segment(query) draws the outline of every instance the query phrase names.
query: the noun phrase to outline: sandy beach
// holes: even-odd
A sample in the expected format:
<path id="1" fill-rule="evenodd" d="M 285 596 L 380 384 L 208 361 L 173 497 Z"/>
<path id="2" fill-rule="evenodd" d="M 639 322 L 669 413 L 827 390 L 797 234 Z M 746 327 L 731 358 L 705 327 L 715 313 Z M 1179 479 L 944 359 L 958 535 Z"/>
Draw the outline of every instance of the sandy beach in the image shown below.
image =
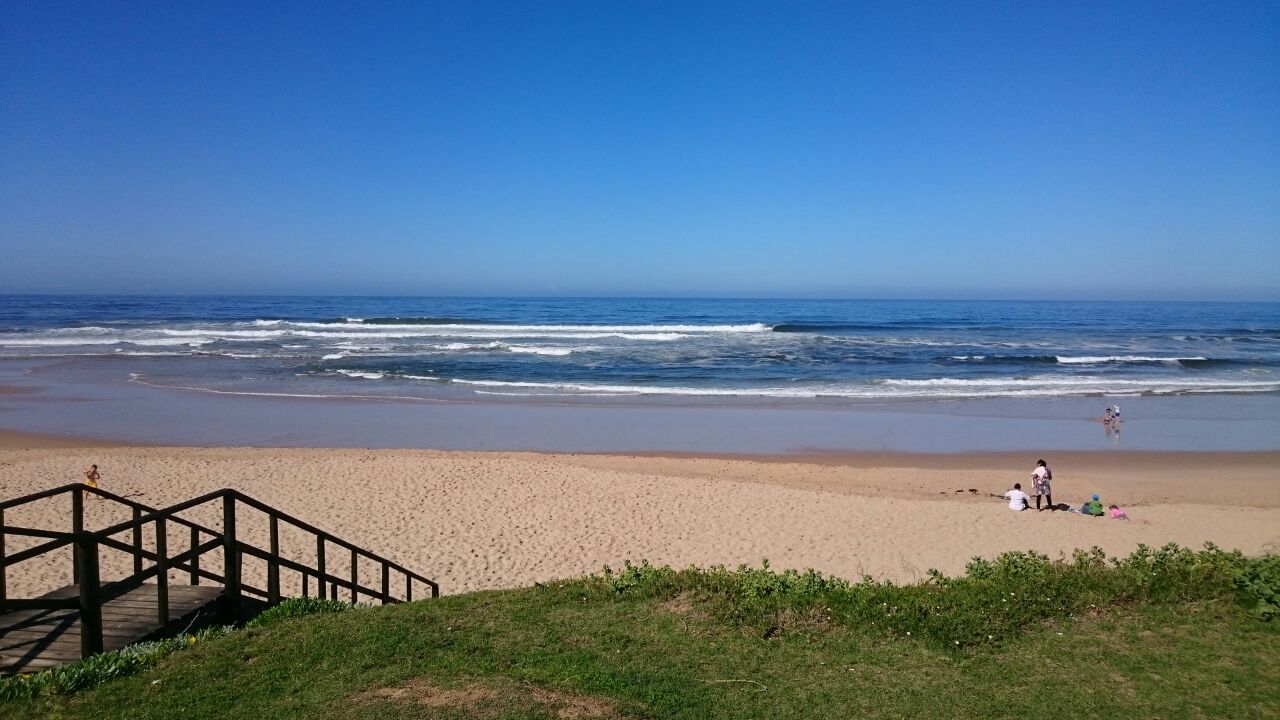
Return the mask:
<path id="1" fill-rule="evenodd" d="M 847 578 L 872 577 L 904 582 L 920 578 L 931 568 L 959 574 L 969 558 L 1028 548 L 1055 555 L 1097 545 L 1113 555 L 1170 542 L 1196 547 L 1208 542 L 1249 553 L 1280 550 L 1279 453 L 1066 453 L 1048 458 L 1055 471 L 1055 500 L 1077 504 L 1094 492 L 1129 509 L 1130 523 L 1062 513 L 1014 513 L 993 496 L 1026 479 L 1036 458 L 1017 453 L 949 455 L 863 454 L 735 458 L 376 450 L 76 446 L 74 439 L 7 433 L 0 437 L 0 496 L 9 498 L 78 480 L 91 462 L 100 465 L 103 488 L 158 507 L 231 486 L 435 579 L 446 593 L 511 587 L 586 573 L 631 559 L 676 565 L 756 564 L 766 557 L 775 568 L 812 568 Z M 28 596 L 69 582 L 70 559 L 54 555 L 8 569 L 10 597 Z M 66 501 L 29 506 L 6 513 L 5 523 L 59 529 L 68 522 Z M 127 519 L 125 511 L 90 502 L 87 524 L 92 528 Z M 121 554 L 103 551 L 104 579 L 126 575 L 130 560 Z M 266 521 L 252 516 L 238 520 L 244 537 L 264 544 Z M 315 549 L 305 538 L 285 533 L 285 552 L 304 560 Z M 217 508 L 202 506 L 186 516 L 217 527 Z M 245 573 L 251 583 L 263 569 L 250 566 Z M 330 567 L 345 573 L 340 557 Z"/>

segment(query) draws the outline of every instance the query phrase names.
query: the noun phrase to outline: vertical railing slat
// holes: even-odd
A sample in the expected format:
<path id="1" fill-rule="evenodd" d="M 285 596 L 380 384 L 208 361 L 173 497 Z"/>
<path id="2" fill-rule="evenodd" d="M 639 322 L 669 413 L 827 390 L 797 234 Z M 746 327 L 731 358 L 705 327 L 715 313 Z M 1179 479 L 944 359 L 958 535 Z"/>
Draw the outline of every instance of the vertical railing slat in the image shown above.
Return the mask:
<path id="1" fill-rule="evenodd" d="M 133 560 L 134 575 L 142 574 L 143 569 L 143 558 L 141 554 L 143 550 L 143 529 L 140 520 L 142 516 L 141 508 L 134 506 L 132 509 L 132 518 L 135 524 L 131 532 L 134 551 Z"/>
<path id="2" fill-rule="evenodd" d="M 77 486 L 72 491 L 72 533 L 77 535 L 83 532 L 83 498 L 84 492 L 82 487 Z M 73 584 L 79 584 L 81 580 L 80 574 L 83 568 L 83 563 L 79 556 L 82 547 L 76 542 L 73 546 Z"/>
<path id="3" fill-rule="evenodd" d="M 75 559 L 79 581 L 79 597 L 81 644 L 81 657 L 85 658 L 101 652 L 103 648 L 101 604 L 99 597 L 99 568 L 98 545 L 96 539 L 82 532 L 75 536 Z"/>
<path id="4" fill-rule="evenodd" d="M 279 560 L 280 556 L 279 547 L 279 535 L 278 518 L 272 514 L 269 518 L 269 536 L 270 550 L 269 554 L 267 586 L 268 594 L 268 604 L 273 605 L 280 603 L 280 581 L 279 577 L 280 569 Z"/>
<path id="5" fill-rule="evenodd" d="M 236 514 L 235 497 L 230 491 L 223 494 L 223 540 L 224 562 L 224 596 L 233 620 L 239 621 L 242 610 L 242 592 L 240 578 L 240 561 L 236 535 Z"/>
<path id="6" fill-rule="evenodd" d="M 351 550 L 351 602 L 353 605 L 357 603 L 358 572 L 357 568 L 358 558 L 357 551 L 354 549 Z"/>
<path id="7" fill-rule="evenodd" d="M 190 545 L 192 556 L 190 567 L 190 575 L 189 580 L 191 585 L 199 585 L 200 581 L 199 571 L 200 569 L 200 556 L 198 552 L 200 531 L 195 527 L 190 528 Z"/>
<path id="8" fill-rule="evenodd" d="M 322 599 L 326 597 L 325 582 L 325 552 L 324 537 L 317 535 L 316 559 L 317 581 L 317 597 Z"/>
<path id="9" fill-rule="evenodd" d="M 155 520 L 155 532 L 157 583 L 157 618 L 160 628 L 167 626 L 169 621 L 168 585 L 167 530 L 166 517 L 160 517 Z"/>
<path id="10" fill-rule="evenodd" d="M 0 613 L 7 612 L 6 606 L 7 596 L 7 567 L 0 562 Z M 5 539 L 6 535 L 4 521 L 4 510 L 0 508 L 0 561 L 3 561 L 5 557 Z"/>

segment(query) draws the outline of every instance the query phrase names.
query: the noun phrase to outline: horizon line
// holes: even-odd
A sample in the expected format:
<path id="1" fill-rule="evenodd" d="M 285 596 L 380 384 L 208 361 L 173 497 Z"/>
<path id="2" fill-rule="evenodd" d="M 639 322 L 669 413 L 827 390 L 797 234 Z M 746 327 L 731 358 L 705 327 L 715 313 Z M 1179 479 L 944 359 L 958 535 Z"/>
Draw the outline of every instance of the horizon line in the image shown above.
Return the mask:
<path id="1" fill-rule="evenodd" d="M 676 300 L 699 301 L 752 301 L 865 302 L 1013 302 L 1036 303 L 1163 303 L 1204 304 L 1221 303 L 1280 304 L 1280 299 L 1174 299 L 1157 297 L 1147 298 L 1012 298 L 990 297 L 908 297 L 800 296 L 771 295 L 767 296 L 607 295 L 584 295 L 524 294 L 505 295 L 485 294 L 420 295 L 396 293 L 379 294 L 261 293 L 222 293 L 212 292 L 190 293 L 148 292 L 124 293 L 99 293 L 13 292 L 0 294 L 0 298 L 37 297 L 96 298 L 124 297 L 168 298 L 348 298 L 352 299 L 399 298 L 453 300 L 475 299 L 532 300 Z"/>

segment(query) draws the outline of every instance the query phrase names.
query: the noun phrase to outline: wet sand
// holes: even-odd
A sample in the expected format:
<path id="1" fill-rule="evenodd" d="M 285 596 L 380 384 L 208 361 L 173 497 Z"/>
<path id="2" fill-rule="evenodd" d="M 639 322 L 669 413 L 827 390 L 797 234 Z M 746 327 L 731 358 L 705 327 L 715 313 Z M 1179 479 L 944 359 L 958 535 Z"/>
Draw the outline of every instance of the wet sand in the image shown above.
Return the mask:
<path id="1" fill-rule="evenodd" d="M 1280 453 L 1061 453 L 1047 457 L 1055 471 L 1055 501 L 1078 504 L 1093 492 L 1130 510 L 1131 522 L 1059 513 L 1013 512 L 993 496 L 1027 479 L 1036 457 L 1022 452 L 931 455 L 868 453 L 740 457 L 697 457 L 392 450 L 78 446 L 74 439 L 0 433 L 0 496 L 7 498 L 79 480 L 90 462 L 100 465 L 103 488 L 159 507 L 223 487 L 233 487 L 435 579 L 446 593 L 517 586 L 590 572 L 631 559 L 676 565 L 755 564 L 766 557 L 775 568 L 812 568 L 851 579 L 866 575 L 903 582 L 921 578 L 930 567 L 958 574 L 972 556 L 1031 549 L 1054 555 L 1097 545 L 1113 555 L 1172 541 L 1195 548 L 1206 542 L 1251 553 L 1280 550 Z M 32 560 L 8 570 L 10 596 L 24 596 L 70 582 L 70 556 Z M 5 523 L 61 529 L 67 522 L 67 503 L 48 502 L 5 513 Z M 127 512 L 90 502 L 89 528 L 127 519 Z M 302 535 L 284 534 L 285 553 L 309 561 L 315 545 Z M 266 520 L 250 515 L 239 521 L 242 537 L 265 544 Z M 120 553 L 103 552 L 104 579 L 126 575 L 130 560 Z M 186 516 L 217 528 L 218 509 L 204 506 Z M 250 565 L 245 579 L 260 585 L 263 568 Z M 331 559 L 331 572 L 346 573 L 344 558 Z M 14 537 L 8 552 L 24 546 Z"/>

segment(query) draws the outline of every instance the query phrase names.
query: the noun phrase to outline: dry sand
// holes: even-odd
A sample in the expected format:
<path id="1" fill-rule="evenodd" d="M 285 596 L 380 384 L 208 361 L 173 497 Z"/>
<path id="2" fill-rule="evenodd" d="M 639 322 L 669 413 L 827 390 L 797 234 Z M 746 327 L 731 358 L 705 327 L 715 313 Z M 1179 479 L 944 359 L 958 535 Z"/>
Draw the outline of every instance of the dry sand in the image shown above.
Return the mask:
<path id="1" fill-rule="evenodd" d="M 158 507 L 231 486 L 437 580 L 445 593 L 518 586 L 591 572 L 629 559 L 676 565 L 756 564 L 766 557 L 775 568 L 808 568 L 855 579 L 865 574 L 896 581 L 918 580 L 930 567 L 959 574 L 969 558 L 1028 548 L 1055 555 L 1096 545 L 1115 555 L 1171 541 L 1196 548 L 1206 541 L 1252 554 L 1280 549 L 1280 453 L 1195 454 L 1081 453 L 1048 457 L 1055 472 L 1055 500 L 1078 504 L 1094 491 L 1130 510 L 1131 522 L 1059 513 L 1011 512 L 1003 501 L 989 497 L 1027 479 L 1035 458 L 1022 455 L 864 455 L 742 459 L 378 450 L 121 447 L 71 448 L 56 438 L 0 434 L 0 497 L 7 498 L 79 480 L 90 462 L 100 465 L 103 488 Z M 33 560 L 8 569 L 10 597 L 25 597 L 70 582 L 69 554 Z M 5 523 L 59 529 L 67 527 L 67 500 L 5 512 Z M 90 529 L 128 518 L 126 513 L 91 500 L 88 507 Z M 297 533 L 284 535 L 285 551 L 303 561 L 314 556 L 314 542 Z M 265 545 L 266 524 L 250 513 L 239 521 L 243 538 Z M 125 555 L 104 551 L 104 580 L 125 575 L 130 564 Z M 218 528 L 217 508 L 205 506 L 186 516 Z M 330 556 L 331 571 L 346 574 L 346 558 Z M 261 586 L 261 567 L 247 568 L 247 580 Z M 186 538 L 170 537 L 171 552 L 185 548 Z M 375 586 L 374 568 L 364 568 L 361 580 Z M 10 537 L 9 553 L 24 545 Z"/>

